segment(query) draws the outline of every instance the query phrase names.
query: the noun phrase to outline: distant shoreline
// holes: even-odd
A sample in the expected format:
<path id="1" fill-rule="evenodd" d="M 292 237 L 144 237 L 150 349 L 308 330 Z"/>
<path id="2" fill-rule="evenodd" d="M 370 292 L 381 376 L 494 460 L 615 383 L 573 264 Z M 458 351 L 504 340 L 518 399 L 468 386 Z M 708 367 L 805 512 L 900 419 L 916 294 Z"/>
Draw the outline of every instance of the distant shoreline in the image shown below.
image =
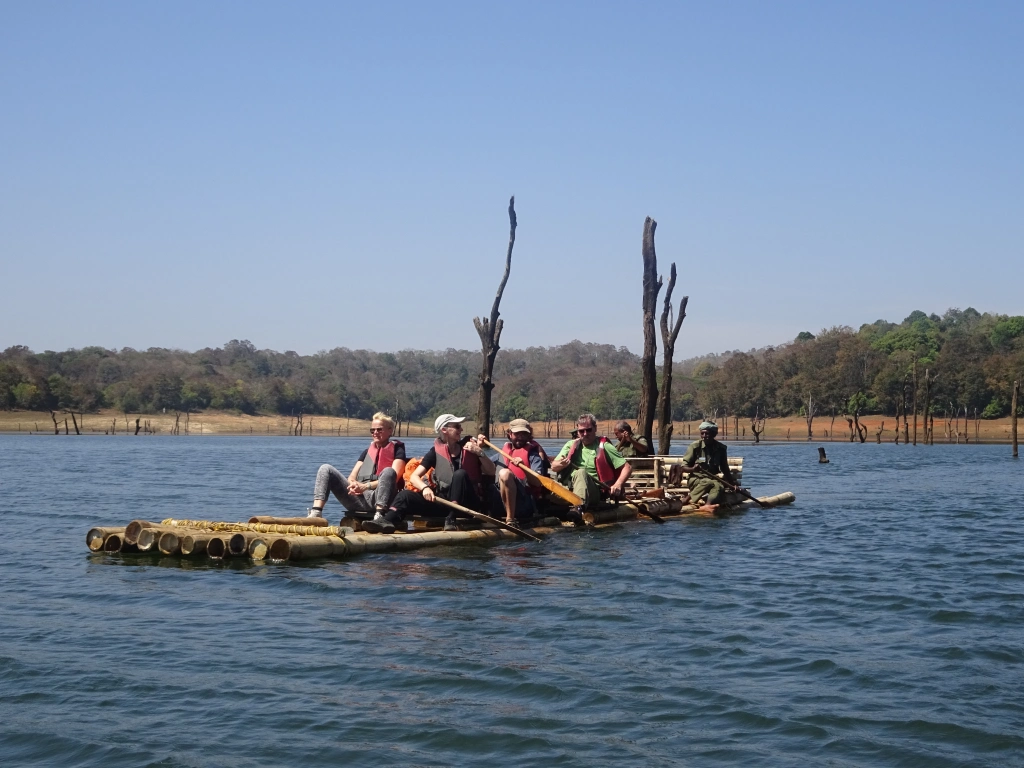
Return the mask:
<path id="1" fill-rule="evenodd" d="M 301 428 L 301 436 L 369 438 L 369 420 L 305 414 L 299 424 L 298 418 L 279 415 L 253 415 L 208 410 L 200 413 L 177 414 L 178 436 L 244 435 L 293 436 Z M 127 423 L 124 414 L 109 409 L 95 413 L 86 413 L 79 429 L 82 435 L 135 435 L 135 420 L 139 419 L 140 435 L 174 435 L 175 413 L 128 414 Z M 812 440 L 808 441 L 806 421 L 801 417 L 773 418 L 766 422 L 761 442 L 850 442 L 849 429 L 844 417 L 814 419 Z M 960 444 L 1010 444 L 1010 417 L 1000 419 L 959 422 Z M 21 411 L 1 411 L 0 416 L 0 434 L 54 434 L 54 424 L 48 412 Z M 867 429 L 866 443 L 876 443 L 879 428 L 883 427 L 881 442 L 893 443 L 895 418 L 868 414 L 860 420 Z M 728 426 L 720 419 L 720 438 L 727 442 L 753 443 L 749 419 L 739 418 L 739 434 L 734 434 L 738 423 L 730 416 Z M 561 421 L 556 435 L 556 422 L 533 421 L 534 434 L 537 439 L 569 439 L 573 424 L 571 419 Z M 673 446 L 696 439 L 698 420 L 674 423 Z M 956 444 L 957 422 L 935 421 L 935 444 Z M 434 434 L 431 421 L 402 424 L 401 437 L 431 438 Z M 69 435 L 76 434 L 70 414 L 57 413 L 61 436 L 65 434 L 65 418 Z M 600 420 L 599 431 L 611 437 L 615 420 Z M 923 442 L 923 420 L 918 420 L 918 444 Z M 496 424 L 493 433 L 501 436 L 508 424 Z"/>

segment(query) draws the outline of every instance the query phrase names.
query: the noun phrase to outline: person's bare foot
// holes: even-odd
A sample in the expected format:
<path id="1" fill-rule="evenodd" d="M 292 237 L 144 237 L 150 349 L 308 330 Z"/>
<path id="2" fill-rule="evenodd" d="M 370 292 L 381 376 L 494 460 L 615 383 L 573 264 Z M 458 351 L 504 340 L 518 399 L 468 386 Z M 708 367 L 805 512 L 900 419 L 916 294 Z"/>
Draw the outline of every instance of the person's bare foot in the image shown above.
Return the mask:
<path id="1" fill-rule="evenodd" d="M 699 507 L 698 511 L 709 513 L 715 513 L 719 509 L 720 505 L 716 504 L 706 504 L 700 507 Z"/>

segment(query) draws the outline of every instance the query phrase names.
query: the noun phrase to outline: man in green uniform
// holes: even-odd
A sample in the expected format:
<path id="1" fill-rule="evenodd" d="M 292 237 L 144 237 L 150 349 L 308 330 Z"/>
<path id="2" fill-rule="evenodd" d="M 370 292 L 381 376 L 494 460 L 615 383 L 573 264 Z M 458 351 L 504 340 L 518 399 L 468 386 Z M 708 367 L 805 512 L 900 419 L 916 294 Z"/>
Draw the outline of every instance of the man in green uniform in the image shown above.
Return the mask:
<path id="1" fill-rule="evenodd" d="M 571 488 L 575 494 L 584 500 L 584 508 L 591 508 L 600 503 L 602 495 L 602 484 L 613 499 L 623 497 L 624 484 L 633 470 L 612 443 L 604 437 L 598 437 L 596 417 L 586 412 L 579 417 L 576 425 L 579 438 L 566 443 L 550 466 L 551 471 L 560 475 L 559 480 Z"/>
<path id="2" fill-rule="evenodd" d="M 691 471 L 687 479 L 687 485 L 690 490 L 690 503 L 696 505 L 706 496 L 707 500 L 700 510 L 714 512 L 721 503 L 722 496 L 726 489 L 725 482 L 735 487 L 736 483 L 729 469 L 726 446 L 715 439 L 718 429 L 717 424 L 706 421 L 699 425 L 700 440 L 693 442 L 688 448 L 683 459 L 685 467 L 691 469 L 700 466 L 716 475 L 721 474 L 724 482 L 703 472 Z"/>
<path id="3" fill-rule="evenodd" d="M 647 457 L 651 452 L 647 439 L 643 436 L 634 436 L 631 425 L 627 421 L 623 420 L 618 422 L 615 426 L 615 437 L 619 441 L 617 448 L 622 456 L 626 458 L 637 457 Z"/>

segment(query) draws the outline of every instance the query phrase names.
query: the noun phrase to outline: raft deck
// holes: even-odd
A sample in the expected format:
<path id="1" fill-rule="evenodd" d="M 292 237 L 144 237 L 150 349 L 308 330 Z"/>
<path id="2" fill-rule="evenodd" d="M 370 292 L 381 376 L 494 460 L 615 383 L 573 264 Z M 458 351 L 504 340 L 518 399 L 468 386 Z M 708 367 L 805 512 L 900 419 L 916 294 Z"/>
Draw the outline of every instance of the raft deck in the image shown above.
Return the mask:
<path id="1" fill-rule="evenodd" d="M 353 532 L 335 527 L 167 519 L 161 522 L 133 521 L 124 527 L 96 527 L 87 532 L 86 542 L 91 551 L 99 553 L 149 553 L 186 558 L 204 557 L 209 560 L 244 559 L 255 562 L 284 562 L 317 559 L 345 559 L 366 553 L 400 552 L 445 545 L 488 544 L 512 540 L 526 541 L 514 532 L 498 528 L 458 531 L 416 531 L 387 534 Z M 630 521 L 654 523 L 645 513 L 652 513 L 667 521 L 700 517 L 728 517 L 761 507 L 750 500 L 720 507 L 715 513 L 703 512 L 677 497 L 624 502 L 584 513 L 589 527 L 600 529 Z M 579 529 L 556 518 L 546 518 L 541 525 L 524 530 L 540 537 Z M 764 507 L 772 508 L 793 503 L 796 495 L 787 492 L 759 499 Z"/>

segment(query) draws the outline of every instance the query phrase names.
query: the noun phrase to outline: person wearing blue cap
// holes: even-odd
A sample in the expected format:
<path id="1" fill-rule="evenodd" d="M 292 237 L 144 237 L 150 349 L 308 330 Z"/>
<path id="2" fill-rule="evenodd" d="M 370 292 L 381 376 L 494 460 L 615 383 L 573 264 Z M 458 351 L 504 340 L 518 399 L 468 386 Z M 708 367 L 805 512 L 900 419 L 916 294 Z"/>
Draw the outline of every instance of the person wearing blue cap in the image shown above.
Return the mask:
<path id="1" fill-rule="evenodd" d="M 725 482 L 735 487 L 736 483 L 729 469 L 726 446 L 715 439 L 718 431 L 717 424 L 705 420 L 699 427 L 700 439 L 689 446 L 683 458 L 684 467 L 694 470 L 698 465 L 714 475 L 720 474 Z M 700 510 L 714 512 L 720 504 L 726 488 L 722 481 L 703 472 L 691 471 L 687 478 L 687 486 L 690 491 L 690 503 L 697 506 L 706 496 L 706 501 Z"/>

